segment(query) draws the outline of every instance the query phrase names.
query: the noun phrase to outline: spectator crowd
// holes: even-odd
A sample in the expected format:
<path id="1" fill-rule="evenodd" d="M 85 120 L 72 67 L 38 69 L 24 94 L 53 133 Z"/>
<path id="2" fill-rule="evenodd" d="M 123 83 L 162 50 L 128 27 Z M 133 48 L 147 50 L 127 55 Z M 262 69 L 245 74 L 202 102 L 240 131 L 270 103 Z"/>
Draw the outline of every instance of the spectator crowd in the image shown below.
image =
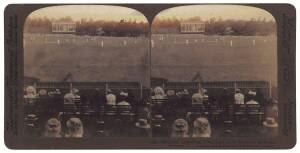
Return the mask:
<path id="1" fill-rule="evenodd" d="M 25 134 L 30 136 L 78 138 L 85 137 L 174 137 L 186 138 L 188 137 L 199 138 L 221 137 L 240 136 L 247 136 L 251 137 L 256 136 L 276 136 L 278 129 L 278 102 L 274 99 L 265 97 L 263 93 L 258 89 L 237 89 L 233 90 L 224 88 L 221 92 L 216 92 L 212 90 L 201 88 L 197 91 L 193 91 L 186 89 L 165 89 L 159 86 L 152 88 L 149 92 L 149 98 L 144 98 L 140 99 L 129 90 L 122 90 L 116 91 L 108 90 L 103 93 L 96 89 L 87 91 L 75 88 L 63 91 L 59 88 L 43 89 L 37 89 L 33 86 L 26 86 L 24 93 L 24 120 Z"/>

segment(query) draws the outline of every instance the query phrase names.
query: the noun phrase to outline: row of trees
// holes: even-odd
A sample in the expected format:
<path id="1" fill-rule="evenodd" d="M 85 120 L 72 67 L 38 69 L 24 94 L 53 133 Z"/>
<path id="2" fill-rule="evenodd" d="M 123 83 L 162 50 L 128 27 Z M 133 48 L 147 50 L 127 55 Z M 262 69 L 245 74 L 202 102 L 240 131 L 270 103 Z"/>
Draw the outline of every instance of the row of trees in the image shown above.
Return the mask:
<path id="1" fill-rule="evenodd" d="M 237 20 L 230 19 L 224 20 L 221 18 L 212 18 L 208 20 L 203 20 L 199 17 L 194 17 L 184 20 L 175 18 L 171 18 L 163 19 L 157 18 L 153 21 L 152 26 L 152 33 L 180 33 L 180 24 L 187 21 L 192 22 L 201 22 L 205 23 L 205 34 L 210 35 L 218 34 L 219 35 L 224 35 L 228 34 L 233 35 L 271 35 L 276 34 L 276 21 L 268 21 L 265 19 Z M 33 33 L 52 33 L 52 22 L 56 21 L 69 22 L 76 22 L 76 35 L 95 35 L 118 36 L 134 36 L 147 35 L 148 31 L 148 23 L 129 20 L 129 21 L 122 20 L 117 22 L 118 21 L 110 21 L 87 19 L 82 19 L 79 21 L 75 21 L 70 17 L 66 17 L 58 19 L 50 19 L 46 17 L 42 18 L 27 18 L 24 28 L 24 32 Z"/>
<path id="2" fill-rule="evenodd" d="M 203 20 L 199 17 L 191 17 L 193 18 L 186 19 L 186 20 L 174 18 L 170 18 L 164 19 L 156 18 L 152 24 L 152 32 L 155 33 L 180 33 L 180 23 L 185 22 L 200 22 L 205 23 L 205 34 L 209 35 L 213 35 L 215 34 L 220 35 L 224 35 L 228 34 L 233 35 L 268 35 L 272 35 L 276 34 L 276 22 L 274 21 L 268 21 L 265 19 L 255 19 L 253 18 L 249 20 L 238 20 L 230 19 L 224 20 L 221 18 L 211 18 L 208 20 Z"/>
<path id="3" fill-rule="evenodd" d="M 27 18 L 24 27 L 24 32 L 29 33 L 52 33 L 52 23 L 55 22 L 75 22 L 76 24 L 76 35 L 95 35 L 118 36 L 134 36 L 147 35 L 148 33 L 148 23 L 142 22 L 138 22 L 134 20 L 124 21 L 126 20 L 116 21 L 106 21 L 102 20 L 84 19 L 84 18 L 79 21 L 75 21 L 70 17 L 65 17 L 57 19 L 50 19 L 46 17 L 40 18 L 29 18 L 31 17 Z"/>

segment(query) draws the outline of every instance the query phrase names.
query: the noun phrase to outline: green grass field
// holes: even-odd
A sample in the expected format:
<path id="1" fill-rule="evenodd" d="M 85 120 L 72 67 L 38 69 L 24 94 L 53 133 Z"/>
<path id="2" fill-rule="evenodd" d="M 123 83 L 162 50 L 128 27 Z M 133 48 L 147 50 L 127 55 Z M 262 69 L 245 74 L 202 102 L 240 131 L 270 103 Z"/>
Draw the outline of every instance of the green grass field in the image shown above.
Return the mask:
<path id="1" fill-rule="evenodd" d="M 135 38 L 99 37 L 92 37 L 65 35 L 60 35 L 54 36 L 48 35 L 50 36 L 32 36 L 36 38 L 29 37 L 25 38 L 24 56 L 25 62 L 25 71 L 24 69 L 25 76 L 31 76 L 39 78 L 43 81 L 60 81 L 65 77 L 67 73 L 71 73 L 73 75 L 74 81 L 135 81 L 142 82 L 145 84 L 149 84 L 149 58 L 149 39 L 142 37 Z M 127 44 L 123 44 L 125 40 Z M 103 42 L 103 48 L 102 45 L 102 40 Z"/>
<path id="2" fill-rule="evenodd" d="M 181 34 L 183 35 L 156 35 L 152 36 L 154 45 L 151 54 L 152 76 L 158 77 L 167 78 L 171 81 L 190 81 L 195 76 L 197 72 L 200 72 L 203 80 L 206 81 L 240 81 L 244 80 L 253 81 L 260 80 L 271 81 L 276 84 L 277 80 L 277 46 L 276 37 L 240 36 L 242 37 L 222 36 L 210 36 Z"/>
<path id="3" fill-rule="evenodd" d="M 43 81 L 61 81 L 68 73 L 72 73 L 74 81 L 137 81 L 149 86 L 150 75 L 149 63 L 150 57 L 150 39 L 143 37 L 132 38 L 126 37 L 99 37 L 64 35 L 40 35 L 26 34 L 24 41 L 24 48 L 25 76 L 37 77 Z M 224 36 L 205 36 L 197 34 L 190 35 L 178 34 L 176 35 L 152 35 L 152 39 L 153 45 L 151 49 L 151 75 L 154 77 L 160 77 L 168 79 L 171 81 L 190 81 L 195 76 L 197 72 L 200 72 L 204 81 L 249 80 L 272 80 L 273 84 L 277 82 L 277 46 L 276 37 L 264 37 L 244 36 L 238 37 Z M 253 41 L 255 39 L 255 46 Z"/>

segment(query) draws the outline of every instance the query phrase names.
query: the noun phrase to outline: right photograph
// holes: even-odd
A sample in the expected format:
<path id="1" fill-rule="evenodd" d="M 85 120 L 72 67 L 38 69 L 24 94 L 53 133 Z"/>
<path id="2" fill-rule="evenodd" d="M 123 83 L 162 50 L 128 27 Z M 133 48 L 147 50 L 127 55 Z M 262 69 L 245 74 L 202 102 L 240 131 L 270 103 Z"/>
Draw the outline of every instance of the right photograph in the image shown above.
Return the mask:
<path id="1" fill-rule="evenodd" d="M 277 27 L 275 18 L 268 12 L 260 8 L 240 5 L 189 5 L 167 9 L 159 13 L 152 22 L 151 29 L 151 113 L 152 137 L 193 138 L 244 137 L 276 137 L 278 133 L 277 66 Z"/>

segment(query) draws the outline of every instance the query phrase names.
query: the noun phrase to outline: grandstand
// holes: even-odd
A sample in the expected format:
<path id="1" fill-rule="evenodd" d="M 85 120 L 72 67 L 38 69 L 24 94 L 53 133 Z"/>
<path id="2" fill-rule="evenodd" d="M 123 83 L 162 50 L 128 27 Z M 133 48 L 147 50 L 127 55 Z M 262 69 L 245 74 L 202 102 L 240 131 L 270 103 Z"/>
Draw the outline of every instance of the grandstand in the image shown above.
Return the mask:
<path id="1" fill-rule="evenodd" d="M 97 136 L 128 136 L 132 137 L 136 136 L 134 124 L 141 115 L 138 111 L 145 108 L 151 109 L 151 119 L 150 123 L 153 124 L 153 136 L 168 136 L 168 131 L 170 131 L 172 122 L 177 118 L 186 118 L 188 114 L 189 124 L 198 117 L 207 117 L 215 129 L 225 128 L 223 122 L 231 121 L 236 127 L 253 124 L 260 128 L 260 125 L 265 117 L 265 109 L 267 98 L 260 101 L 260 105 L 224 105 L 224 99 L 218 97 L 223 89 L 228 89 L 232 96 L 237 88 L 244 89 L 254 89 L 259 90 L 263 95 L 263 97 L 270 97 L 270 83 L 265 81 L 230 81 L 228 82 L 164 82 L 161 84 L 152 84 L 152 88 L 160 85 L 165 91 L 174 90 L 176 93 L 185 90 L 189 92 L 188 94 L 175 97 L 168 97 L 158 100 L 150 98 L 153 93 L 150 89 L 137 82 L 42 82 L 28 83 L 24 84 L 24 89 L 28 86 L 34 86 L 38 94 L 42 90 L 46 90 L 47 94 L 36 97 L 33 105 L 26 102 L 29 100 L 25 98 L 25 124 L 27 134 L 39 136 L 45 123 L 48 118 L 61 114 L 62 121 L 71 116 L 76 116 L 83 120 L 83 124 L 85 124 L 88 135 L 92 137 Z M 105 95 L 112 93 L 116 95 L 125 90 L 130 96 L 129 100 L 131 105 L 130 107 L 126 106 L 122 107 L 112 106 L 105 105 Z M 191 95 L 204 88 L 207 90 L 211 99 L 207 99 L 210 105 L 191 105 Z M 78 89 L 79 98 L 76 103 L 78 109 L 75 111 L 64 105 L 64 95 L 72 91 L 74 88 Z M 122 121 L 122 126 L 125 126 L 123 132 L 119 132 L 115 121 Z M 37 115 L 38 121 L 29 121 L 27 116 L 31 114 Z M 219 131 L 215 134 L 218 137 L 223 134 Z M 51 94 L 57 91 L 61 92 L 58 94 Z M 256 136 L 263 136 L 261 135 L 256 133 Z M 161 115 L 161 119 L 156 117 Z"/>

